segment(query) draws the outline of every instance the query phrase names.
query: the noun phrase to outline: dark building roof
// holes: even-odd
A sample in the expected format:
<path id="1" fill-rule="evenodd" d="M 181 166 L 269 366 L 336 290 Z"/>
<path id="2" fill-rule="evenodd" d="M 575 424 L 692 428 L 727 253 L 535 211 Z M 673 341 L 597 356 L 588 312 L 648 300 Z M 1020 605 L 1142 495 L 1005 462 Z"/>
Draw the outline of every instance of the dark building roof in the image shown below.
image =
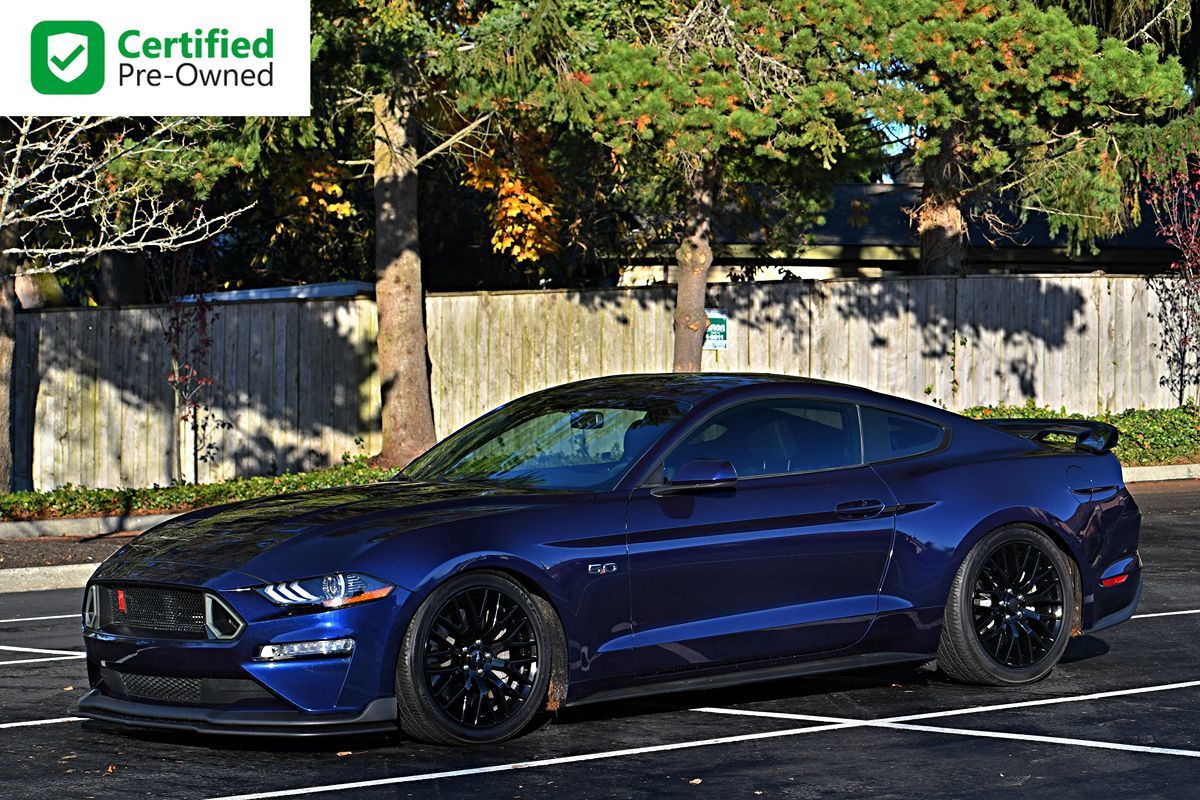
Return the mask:
<path id="1" fill-rule="evenodd" d="M 921 186 L 912 184 L 850 184 L 834 187 L 831 207 L 825 212 L 823 222 L 812 229 L 804 246 L 798 246 L 793 254 L 772 254 L 764 259 L 762 249 L 765 238 L 761 231 L 746 235 L 718 227 L 715 235 L 718 260 L 727 262 L 860 265 L 871 264 L 884 270 L 901 272 L 913 269 L 919 256 L 919 236 L 908 212 L 920 203 Z M 1119 236 L 1096 242 L 1096 253 L 1086 249 L 1076 256 L 1069 253 L 1066 232 L 1051 236 L 1046 216 L 1032 212 L 1023 221 L 1010 212 L 1000 215 L 1013 232 L 1009 237 L 997 236 L 976 220 L 968 220 L 969 260 L 977 267 L 993 266 L 1024 271 L 1090 271 L 1101 268 L 1111 272 L 1144 272 L 1166 268 L 1178 255 L 1157 233 L 1152 209 L 1143 208 L 1139 225 Z"/>

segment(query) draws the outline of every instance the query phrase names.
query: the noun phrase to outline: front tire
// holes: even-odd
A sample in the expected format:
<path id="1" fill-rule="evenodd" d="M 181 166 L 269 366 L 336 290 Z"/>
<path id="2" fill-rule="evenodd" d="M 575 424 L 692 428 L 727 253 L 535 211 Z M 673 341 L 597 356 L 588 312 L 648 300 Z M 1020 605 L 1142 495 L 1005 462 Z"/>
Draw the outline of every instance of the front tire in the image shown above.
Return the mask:
<path id="1" fill-rule="evenodd" d="M 1013 525 L 996 530 L 974 546 L 961 565 L 950 590 L 938 652 L 938 665 L 947 675 L 960 682 L 995 686 L 1028 684 L 1048 676 L 1066 649 L 1074 621 L 1074 583 L 1067 557 L 1044 532 L 1032 527 Z"/>
<path id="2" fill-rule="evenodd" d="M 399 723 L 403 732 L 415 739 L 436 744 L 469 744 L 499 742 L 520 733 L 544 707 L 558 645 L 557 620 L 548 603 L 501 574 L 467 573 L 440 586 L 420 605 L 403 639 L 395 677 Z"/>

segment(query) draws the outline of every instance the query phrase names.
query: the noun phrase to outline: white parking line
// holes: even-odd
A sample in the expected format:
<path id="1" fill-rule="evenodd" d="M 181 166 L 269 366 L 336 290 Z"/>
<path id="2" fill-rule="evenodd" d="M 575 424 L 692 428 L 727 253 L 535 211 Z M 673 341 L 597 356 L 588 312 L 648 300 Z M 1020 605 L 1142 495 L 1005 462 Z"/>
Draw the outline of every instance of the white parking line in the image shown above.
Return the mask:
<path id="1" fill-rule="evenodd" d="M 57 615 L 30 617 L 16 618 L 0 619 L 0 624 L 51 620 L 68 619 L 79 619 L 81 615 L 78 612 L 73 614 Z"/>
<path id="2" fill-rule="evenodd" d="M 888 718 L 886 722 L 908 722 L 929 719 L 1047 705 L 1087 701 L 1183 689 L 1200 687 L 1200 680 L 1189 681 L 1118 690 L 1113 690 L 1073 696 L 1040 699 L 966 708 L 947 711 L 917 714 Z"/>
<path id="3" fill-rule="evenodd" d="M 1130 619 L 1143 619 L 1160 617 L 1184 615 L 1200 614 L 1200 609 L 1186 610 L 1140 614 L 1136 614 Z"/>
<path id="4" fill-rule="evenodd" d="M 785 737 L 854 728 L 868 727 L 1061 744 L 1133 752 L 1200 757 L 1200 751 L 1179 750 L 1088 740 L 1061 739 L 1043 736 L 906 724 L 903 720 L 942 717 L 1027 706 L 1090 700 L 1200 686 L 1200 680 L 1178 683 L 1065 697 L 951 710 L 877 720 L 859 720 L 835 717 L 733 709 L 699 708 L 697 712 L 792 719 L 820 723 L 811 726 L 657 745 L 458 770 L 425 773 L 369 780 L 220 797 L 212 800 L 263 800 L 402 784 L 617 758 Z"/>
<path id="5" fill-rule="evenodd" d="M 0 729 L 19 728 L 46 725 L 63 723 L 83 721 L 85 718 L 75 717 L 63 717 L 51 719 L 23 721 L 4 723 L 0 723 Z"/>
<path id="6" fill-rule="evenodd" d="M 871 722 L 866 724 L 867 727 L 974 737 L 999 739 L 1064 745 L 1098 749 L 1200 758 L 1200 751 L 1127 744 L 1113 742 L 1067 738 L 1041 735 L 970 729 L 964 729 L 899 723 Z"/>
<path id="7" fill-rule="evenodd" d="M 0 666 L 37 663 L 56 661 L 73 660 L 84 658 L 86 654 L 79 654 L 68 656 L 56 656 L 25 659 L 10 660 L 0 661 Z"/>
<path id="8" fill-rule="evenodd" d="M 54 661 L 82 659 L 86 657 L 86 653 L 79 651 L 50 649 L 0 645 L 0 652 L 35 654 L 40 657 L 34 658 L 17 659 L 0 661 L 0 666 L 40 663 Z"/>
<path id="9" fill-rule="evenodd" d="M 0 651 L 9 651 L 25 653 L 30 653 L 56 655 L 83 656 L 83 651 L 71 650 L 62 650 L 0 645 Z"/>
<path id="10" fill-rule="evenodd" d="M 706 746 L 736 743 L 842 729 L 857 726 L 838 723 L 722 737 L 552 758 L 525 762 L 518 762 L 474 768 L 409 775 L 345 783 L 221 797 L 213 800 L 267 800 L 271 798 L 288 797 L 400 784 L 535 768 L 680 750 Z"/>
<path id="11" fill-rule="evenodd" d="M 863 720 L 872 723 L 904 723 L 922 720 L 1009 710 L 1047 705 L 1080 702 L 1183 689 L 1200 687 L 1200 680 L 1189 681 L 1061 697 L 1043 698 L 1033 700 L 987 705 L 891 717 L 877 720 Z M 822 722 L 837 721 L 841 718 L 748 709 L 728 709 L 704 707 L 691 710 L 695 712 Z"/>
<path id="12" fill-rule="evenodd" d="M 726 715 L 810 721 L 856 723 L 845 727 L 865 727 L 906 731 L 944 734 L 1079 746 L 1092 748 L 1200 758 L 1200 751 L 1126 744 L 1094 740 L 1074 739 L 1030 734 L 909 724 L 892 720 L 905 718 L 863 721 L 832 717 L 739 709 L 710 708 L 691 709 L 698 712 Z M 976 709 L 973 713 L 1011 707 L 1006 705 Z M 957 712 L 941 713 L 940 716 L 949 716 L 955 713 L 965 713 L 969 709 L 964 709 Z"/>

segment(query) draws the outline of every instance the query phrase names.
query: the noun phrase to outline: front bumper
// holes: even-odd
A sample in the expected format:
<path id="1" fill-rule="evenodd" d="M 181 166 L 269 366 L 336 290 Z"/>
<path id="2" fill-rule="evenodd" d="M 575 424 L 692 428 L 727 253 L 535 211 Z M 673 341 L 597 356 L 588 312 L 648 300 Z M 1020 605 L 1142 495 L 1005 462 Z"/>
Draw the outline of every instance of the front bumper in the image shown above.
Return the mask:
<path id="1" fill-rule="evenodd" d="M 147 728 L 211 734 L 305 737 L 347 735 L 369 733 L 390 733 L 396 730 L 396 702 L 394 698 L 380 698 L 368 704 L 364 710 L 355 714 L 313 714 L 295 711 L 245 710 L 158 705 L 109 697 L 94 689 L 72 710 L 75 715 L 103 722 Z"/>
<path id="2" fill-rule="evenodd" d="M 396 715 L 394 676 L 408 593 L 398 589 L 388 597 L 356 606 L 301 613 L 271 604 L 255 592 L 215 591 L 247 624 L 233 641 L 147 638 L 85 629 L 84 638 L 91 692 L 78 704 L 77 715 L 110 723 L 198 732 L 261 735 L 326 735 L 394 731 Z M 356 643 L 352 654 L 262 662 L 254 657 L 262 645 L 352 637 Z"/>

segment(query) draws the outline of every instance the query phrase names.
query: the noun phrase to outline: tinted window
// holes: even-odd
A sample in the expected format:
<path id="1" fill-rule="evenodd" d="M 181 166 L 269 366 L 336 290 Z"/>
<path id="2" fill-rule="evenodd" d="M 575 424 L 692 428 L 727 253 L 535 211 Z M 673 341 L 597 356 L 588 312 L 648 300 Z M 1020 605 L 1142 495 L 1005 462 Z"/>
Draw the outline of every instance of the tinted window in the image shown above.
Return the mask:
<path id="1" fill-rule="evenodd" d="M 906 415 L 874 408 L 862 407 L 861 412 L 864 431 L 864 449 L 867 462 L 874 462 L 915 455 L 935 450 L 941 445 L 945 433 L 941 427 L 930 422 Z"/>
<path id="2" fill-rule="evenodd" d="M 668 456 L 664 464 L 666 479 L 670 479 L 678 468 L 691 459 L 706 458 L 730 461 L 740 477 L 820 470 L 857 464 L 861 461 L 857 411 L 853 405 L 815 400 L 777 400 L 747 402 L 721 413 L 704 423 Z"/>
<path id="3" fill-rule="evenodd" d="M 533 395 L 515 401 L 474 422 L 442 441 L 404 470 L 406 478 L 429 481 L 499 481 L 535 487 L 611 489 L 633 462 L 680 420 L 690 406 L 662 398 L 625 398 L 608 402 L 584 402 L 575 397 Z"/>

